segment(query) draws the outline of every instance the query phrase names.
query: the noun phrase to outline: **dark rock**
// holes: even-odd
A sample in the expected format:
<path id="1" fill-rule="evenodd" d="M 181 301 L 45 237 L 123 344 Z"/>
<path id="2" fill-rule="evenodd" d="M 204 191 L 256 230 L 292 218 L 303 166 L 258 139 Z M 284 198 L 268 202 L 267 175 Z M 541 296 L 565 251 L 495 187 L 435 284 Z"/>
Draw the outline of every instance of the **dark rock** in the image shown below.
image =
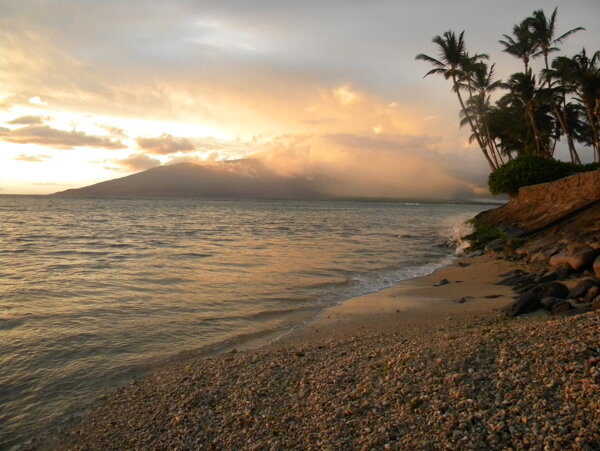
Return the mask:
<path id="1" fill-rule="evenodd" d="M 598 256 L 595 260 L 593 264 L 593 268 L 594 272 L 597 277 L 600 277 L 600 256 Z"/>
<path id="2" fill-rule="evenodd" d="M 569 295 L 569 290 L 567 286 L 560 282 L 555 281 L 551 282 L 548 282 L 539 286 L 539 290 L 542 297 L 555 297 L 563 299 L 567 298 Z"/>
<path id="3" fill-rule="evenodd" d="M 585 296 L 588 290 L 593 287 L 600 287 L 600 279 L 589 277 L 580 280 L 574 287 L 570 292 L 570 297 L 574 299 L 578 299 Z"/>
<path id="4" fill-rule="evenodd" d="M 445 279 L 442 279 L 437 283 L 433 286 L 441 286 L 446 285 L 450 283 L 448 280 L 449 279 L 443 278 Z"/>
<path id="5" fill-rule="evenodd" d="M 517 287 L 521 287 L 533 283 L 535 276 L 531 274 L 516 274 L 505 278 L 498 282 L 497 281 L 497 285 L 513 286 Z"/>
<path id="6" fill-rule="evenodd" d="M 553 306 L 551 311 L 553 315 L 559 315 L 568 312 L 573 309 L 573 306 L 568 302 L 567 301 L 559 300 L 559 302 L 555 303 Z"/>
<path id="7" fill-rule="evenodd" d="M 598 296 L 592 301 L 591 306 L 591 308 L 596 310 L 599 309 L 600 309 L 600 296 Z"/>
<path id="8" fill-rule="evenodd" d="M 528 274 L 528 273 L 520 269 L 515 269 L 517 270 L 514 270 L 500 274 L 500 277 L 508 277 L 517 275 L 521 275 Z"/>
<path id="9" fill-rule="evenodd" d="M 494 240 L 485 245 L 484 250 L 487 253 L 496 253 L 502 251 L 504 249 L 506 241 L 504 238 L 498 238 Z"/>
<path id="10" fill-rule="evenodd" d="M 540 302 L 542 307 L 548 311 L 552 311 L 553 307 L 557 304 L 563 302 L 563 300 L 555 297 L 543 297 Z"/>
<path id="11" fill-rule="evenodd" d="M 555 272 L 557 276 L 557 280 L 564 280 L 568 278 L 573 272 L 573 271 L 570 265 L 566 263 L 558 265 L 554 268 L 554 272 Z"/>
<path id="12" fill-rule="evenodd" d="M 458 265 L 462 268 L 467 267 L 471 265 L 470 263 L 463 262 L 459 262 Z"/>
<path id="13" fill-rule="evenodd" d="M 535 282 L 538 283 L 542 283 L 557 280 L 558 278 L 558 274 L 554 271 L 549 271 L 545 273 L 536 277 Z"/>
<path id="14" fill-rule="evenodd" d="M 490 294 L 492 295 L 488 295 L 484 296 L 485 298 L 490 299 L 494 299 L 502 296 L 498 294 Z"/>
<path id="15" fill-rule="evenodd" d="M 600 288 L 598 286 L 594 286 L 589 288 L 585 296 L 584 298 L 583 296 L 582 302 L 586 303 L 591 302 L 598 296 L 600 292 Z"/>
<path id="16" fill-rule="evenodd" d="M 598 251 L 588 246 L 570 246 L 568 250 L 552 256 L 549 261 L 549 263 L 553 268 L 563 264 L 568 264 L 574 271 L 581 271 L 589 267 L 591 268 L 598 254 Z"/>
<path id="17" fill-rule="evenodd" d="M 466 296 L 461 298 L 456 300 L 453 300 L 454 303 L 462 304 L 466 302 L 467 300 Z"/>
<path id="18" fill-rule="evenodd" d="M 528 291 L 538 286 L 540 284 L 533 283 L 532 284 L 524 285 L 525 286 L 514 287 L 513 290 L 514 291 L 518 293 L 523 293 Z"/>
<path id="19" fill-rule="evenodd" d="M 540 302 L 541 298 L 539 294 L 537 293 L 528 292 L 519 296 L 517 299 L 503 309 L 504 313 L 511 317 L 515 317 L 522 314 L 532 312 L 536 310 L 541 306 Z"/>

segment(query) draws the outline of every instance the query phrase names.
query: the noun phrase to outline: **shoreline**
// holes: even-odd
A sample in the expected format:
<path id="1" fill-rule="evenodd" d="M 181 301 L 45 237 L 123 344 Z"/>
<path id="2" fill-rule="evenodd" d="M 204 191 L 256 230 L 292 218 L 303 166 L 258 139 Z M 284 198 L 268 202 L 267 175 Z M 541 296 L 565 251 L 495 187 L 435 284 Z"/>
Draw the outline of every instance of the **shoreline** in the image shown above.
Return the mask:
<path id="1" fill-rule="evenodd" d="M 513 329 L 521 328 L 525 334 L 534 326 L 543 331 L 547 320 L 560 321 L 545 315 L 532 314 L 505 322 L 497 312 L 512 300 L 512 288 L 495 284 L 502 274 L 524 266 L 522 262 L 513 262 L 485 255 L 480 257 L 462 257 L 429 275 L 403 281 L 390 288 L 350 299 L 321 313 L 316 319 L 284 336 L 258 347 L 226 350 L 209 357 L 175 361 L 128 386 L 123 387 L 96 404 L 82 416 L 73 418 L 57 429 L 37 438 L 23 449 L 70 449 L 145 448 L 149 449 L 210 447 L 225 448 L 277 448 L 322 446 L 380 446 L 389 449 L 422 449 L 431 438 L 421 434 L 429 428 L 416 427 L 416 435 L 402 428 L 402 421 L 412 421 L 421 415 L 421 405 L 464 403 L 464 394 L 455 399 L 447 390 L 445 379 L 449 374 L 458 379 L 471 377 L 471 369 L 465 373 L 464 358 L 477 352 L 476 360 L 495 358 L 496 342 L 486 339 L 490 331 L 509 337 Z M 410 393 L 399 394 L 397 410 L 389 411 L 390 404 L 365 410 L 360 406 L 386 394 L 378 385 L 394 383 L 395 378 L 408 385 Z M 399 422 L 373 427 L 369 426 L 387 415 L 399 415 Z M 432 400 L 426 393 L 430 384 L 444 392 L 443 400 Z M 598 324 L 600 315 L 592 313 L 572 318 Z M 314 400 L 322 390 L 337 392 L 324 400 L 326 406 Z M 394 379 L 380 369 L 382 364 L 398 372 Z M 446 368 L 439 374 L 430 374 L 432 365 Z M 287 428 L 291 436 L 283 441 L 279 431 Z M 437 439 L 450 443 L 461 434 Z M 366 384 L 372 387 L 356 395 L 356 389 Z M 305 431 L 324 428 L 317 436 Z M 414 359 L 419 370 L 406 363 Z M 328 436 L 337 437 L 335 442 L 328 443 Z M 476 389 L 469 397 L 481 396 Z M 438 416 L 434 408 L 428 415 Z M 531 344 L 518 342 L 517 347 Z M 438 285 L 445 278 L 449 283 Z M 491 376 L 488 382 L 497 384 Z"/>

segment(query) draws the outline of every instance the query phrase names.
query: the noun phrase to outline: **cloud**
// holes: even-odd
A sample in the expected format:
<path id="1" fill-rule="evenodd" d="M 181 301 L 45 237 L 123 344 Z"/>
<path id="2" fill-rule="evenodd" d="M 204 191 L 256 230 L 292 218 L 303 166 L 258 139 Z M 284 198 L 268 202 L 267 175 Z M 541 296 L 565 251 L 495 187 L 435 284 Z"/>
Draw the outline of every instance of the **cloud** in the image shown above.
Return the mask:
<path id="1" fill-rule="evenodd" d="M 30 98 L 29 99 L 29 103 L 36 105 L 44 106 L 48 105 L 48 103 L 42 100 L 40 96 L 35 96 Z"/>
<path id="2" fill-rule="evenodd" d="M 187 138 L 174 138 L 172 135 L 164 134 L 155 138 L 143 138 L 141 137 L 136 139 L 139 148 L 150 153 L 160 155 L 167 155 L 173 153 L 196 150 L 194 146 Z"/>
<path id="3" fill-rule="evenodd" d="M 375 135 L 369 136 L 344 134 L 315 136 L 307 135 L 290 135 L 278 137 L 253 155 L 267 168 L 281 175 L 304 177 L 316 181 L 315 189 L 335 196 L 409 198 L 464 199 L 480 197 L 485 194 L 485 177 L 476 176 L 484 163 L 474 151 L 471 156 L 456 152 L 443 154 L 434 148 L 438 139 L 407 135 Z"/>
<path id="4" fill-rule="evenodd" d="M 49 157 L 51 156 L 39 154 L 41 155 L 29 155 L 21 154 L 14 158 L 14 160 L 16 160 L 28 162 L 43 162 L 52 157 Z"/>
<path id="5" fill-rule="evenodd" d="M 161 164 L 160 160 L 150 157 L 143 153 L 136 153 L 122 159 L 117 159 L 111 160 L 111 163 L 117 164 L 120 168 L 129 171 L 135 172 L 144 170 L 149 169 L 153 167 L 159 166 Z"/>
<path id="6" fill-rule="evenodd" d="M 342 86 L 335 89 L 333 93 L 335 97 L 342 106 L 350 105 L 359 101 L 361 97 L 357 92 L 353 91 L 351 87 L 346 85 L 347 86 Z"/>
<path id="7" fill-rule="evenodd" d="M 41 116 L 36 116 L 28 115 L 26 116 L 21 116 L 7 122 L 8 124 L 15 125 L 41 125 L 45 119 Z"/>
<path id="8" fill-rule="evenodd" d="M 76 147 L 87 147 L 109 149 L 121 149 L 125 147 L 121 141 L 115 140 L 100 136 L 88 135 L 83 132 L 71 131 L 70 132 L 52 128 L 46 125 L 32 125 L 11 130 L 5 129 L 0 129 L 0 139 L 9 142 L 19 144 L 36 144 L 61 149 L 72 149 Z"/>
<path id="9" fill-rule="evenodd" d="M 104 124 L 95 124 L 99 127 L 105 130 L 111 135 L 115 137 L 122 138 L 127 138 L 128 136 L 122 128 Z"/>

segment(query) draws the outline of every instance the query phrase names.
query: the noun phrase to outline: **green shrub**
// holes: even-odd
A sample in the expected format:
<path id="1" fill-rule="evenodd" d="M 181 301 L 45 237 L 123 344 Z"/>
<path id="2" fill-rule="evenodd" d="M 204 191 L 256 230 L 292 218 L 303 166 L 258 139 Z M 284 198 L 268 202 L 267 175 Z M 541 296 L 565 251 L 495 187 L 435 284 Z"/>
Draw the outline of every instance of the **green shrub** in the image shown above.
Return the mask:
<path id="1" fill-rule="evenodd" d="M 542 157 L 530 156 L 521 156 L 500 167 L 490 174 L 488 181 L 488 186 L 491 193 L 495 195 L 505 193 L 511 195 L 516 195 L 520 187 L 550 182 L 576 173 L 588 171 L 600 168 L 600 163 L 594 163 L 583 165 L 578 165 Z"/>

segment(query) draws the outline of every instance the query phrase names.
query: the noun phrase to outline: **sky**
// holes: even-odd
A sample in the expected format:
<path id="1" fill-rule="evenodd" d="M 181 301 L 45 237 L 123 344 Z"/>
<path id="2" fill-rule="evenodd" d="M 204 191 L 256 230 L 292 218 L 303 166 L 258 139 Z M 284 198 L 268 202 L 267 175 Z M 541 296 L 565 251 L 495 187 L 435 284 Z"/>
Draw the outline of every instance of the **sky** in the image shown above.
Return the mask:
<path id="1" fill-rule="evenodd" d="M 507 0 L 337 1 L 117 0 L 0 0 L 0 193 L 45 194 L 123 176 L 163 164 L 196 161 L 207 165 L 238 158 L 257 158 L 278 174 L 333 178 L 354 187 L 352 195 L 449 198 L 485 196 L 488 167 L 476 144 L 468 144 L 468 130 L 458 128 L 458 104 L 447 80 L 423 76 L 430 68 L 414 57 L 419 53 L 438 54 L 431 38 L 447 30 L 464 31 L 469 52 L 489 54 L 501 79 L 521 69 L 521 62 L 501 52 L 500 37 L 538 8 L 549 14 L 558 5 L 558 32 L 581 26 L 587 29 L 571 36 L 559 54 L 573 55 L 585 47 L 590 51 L 598 50 L 600 39 L 600 2 L 596 0 L 547 1 Z M 591 150 L 582 149 L 583 158 L 592 156 Z"/>

